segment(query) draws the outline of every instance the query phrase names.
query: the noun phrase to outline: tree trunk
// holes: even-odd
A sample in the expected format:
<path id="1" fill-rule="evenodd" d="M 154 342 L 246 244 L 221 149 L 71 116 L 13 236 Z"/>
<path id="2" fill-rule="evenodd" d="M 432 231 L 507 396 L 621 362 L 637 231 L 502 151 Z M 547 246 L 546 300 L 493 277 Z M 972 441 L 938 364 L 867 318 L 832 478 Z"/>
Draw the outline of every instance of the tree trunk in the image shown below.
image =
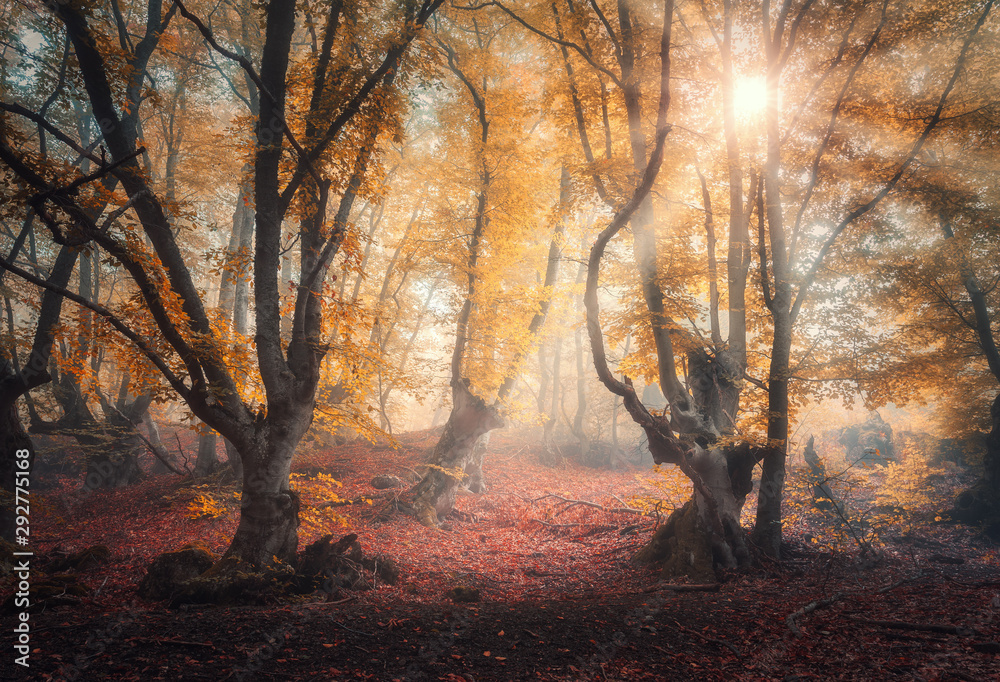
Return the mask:
<path id="1" fill-rule="evenodd" d="M 767 555 L 775 559 L 779 558 L 782 535 L 782 503 L 788 435 L 788 377 L 790 361 L 791 335 L 791 325 L 787 310 L 787 303 L 778 296 L 774 302 L 774 336 L 768 386 L 768 441 L 763 460 L 756 519 L 752 535 L 752 542 Z"/>
<path id="2" fill-rule="evenodd" d="M 540 373 L 539 388 L 537 399 L 537 410 L 540 414 L 544 414 L 548 405 L 547 400 L 547 395 L 551 379 L 551 375 L 546 361 L 545 352 L 546 343 L 539 344 L 538 354 L 537 352 Z"/>
<path id="3" fill-rule="evenodd" d="M 590 453 L 591 443 L 584 426 L 587 403 L 586 388 L 586 378 L 584 369 L 583 329 L 578 326 L 575 332 L 576 369 L 577 373 L 576 382 L 577 406 L 572 426 L 573 433 L 579 442 L 580 452 L 580 461 L 586 464 L 590 463 Z"/>
<path id="4" fill-rule="evenodd" d="M 1000 393 L 991 405 L 991 430 L 986 439 L 983 475 L 973 486 L 959 494 L 955 502 L 955 506 L 951 513 L 952 517 L 959 521 L 983 527 L 987 535 L 995 541 L 1000 541 Z"/>
<path id="5" fill-rule="evenodd" d="M 986 440 L 987 449 L 984 460 L 984 482 L 994 496 L 994 504 L 1000 509 L 1000 394 L 998 394 L 991 405 L 991 418 L 992 426 L 991 431 Z"/>
<path id="6" fill-rule="evenodd" d="M 493 429 L 502 427 L 504 423 L 497 408 L 471 393 L 465 381 L 455 381 L 452 387 L 453 407 L 444 431 L 431 457 L 430 468 L 423 478 L 413 489 L 413 505 L 416 518 L 427 527 L 439 527 L 442 517 L 451 512 L 454 506 L 456 490 L 465 477 L 468 465 L 473 461 L 479 439 Z M 472 473 L 478 472 L 481 480 L 481 458 L 478 464 L 473 462 Z"/>
<path id="7" fill-rule="evenodd" d="M 312 406 L 296 404 L 286 407 L 277 422 L 281 427 L 258 422 L 254 436 L 247 441 L 240 453 L 243 475 L 241 514 L 239 526 L 225 557 L 235 556 L 258 567 L 272 565 L 275 557 L 284 562 L 294 562 L 297 551 L 300 501 L 296 493 L 290 489 L 289 480 L 294 451 L 306 431 L 312 418 Z"/>
<path id="8" fill-rule="evenodd" d="M 16 476 L 18 472 L 27 473 L 30 481 L 35 457 L 34 447 L 20 419 L 16 401 L 0 403 L 0 461 L 0 497 L 0 537 L 11 543 L 15 543 L 16 513 Z M 2 348 L 0 348 L 0 376 L 7 374 L 11 368 Z M 18 463 L 27 460 L 27 469 L 19 468 Z M 27 458 L 18 458 L 18 453 L 22 453 L 28 452 Z"/>
<path id="9" fill-rule="evenodd" d="M 553 436 L 562 399 L 561 380 L 561 361 L 563 337 L 559 336 L 556 340 L 552 363 L 552 394 L 548 417 L 545 421 L 543 428 L 543 438 L 542 463 L 549 466 L 556 464 L 560 459 L 553 442 Z"/>
<path id="10" fill-rule="evenodd" d="M 210 475 L 214 473 L 218 470 L 220 463 L 217 456 L 217 433 L 213 430 L 209 430 L 200 436 L 197 457 L 193 475 L 198 478 L 202 478 Z"/>
<path id="11" fill-rule="evenodd" d="M 131 404 L 123 405 L 123 409 L 112 407 L 107 401 L 101 400 L 106 419 L 101 423 L 89 425 L 90 434 L 83 432 L 75 435 L 78 441 L 93 448 L 99 448 L 99 453 L 89 458 L 85 487 L 90 490 L 97 488 L 117 488 L 129 486 L 142 480 L 143 473 L 139 465 L 139 456 L 146 451 L 146 446 L 139 435 L 137 428 L 153 399 L 147 394 L 137 397 Z"/>
<path id="12" fill-rule="evenodd" d="M 180 470 L 176 458 L 172 456 L 162 442 L 156 422 L 153 419 L 148 409 L 142 416 L 142 421 L 147 431 L 147 439 L 161 454 L 170 464 Z M 156 457 L 150 474 L 156 475 L 169 473 L 173 473 L 170 467 L 167 463 Z"/>
<path id="13" fill-rule="evenodd" d="M 671 514 L 666 523 L 657 530 L 650 542 L 634 555 L 633 560 L 640 563 L 660 563 L 664 578 L 687 577 L 697 581 L 717 580 L 719 572 L 749 565 L 750 555 L 740 523 L 740 515 L 746 496 L 752 488 L 750 478 L 753 465 L 753 451 L 745 444 L 732 449 L 715 448 L 708 450 L 696 446 L 689 461 L 705 487 L 696 489 L 691 499 Z M 666 461 L 653 440 L 651 447 L 655 462 L 660 463 Z"/>

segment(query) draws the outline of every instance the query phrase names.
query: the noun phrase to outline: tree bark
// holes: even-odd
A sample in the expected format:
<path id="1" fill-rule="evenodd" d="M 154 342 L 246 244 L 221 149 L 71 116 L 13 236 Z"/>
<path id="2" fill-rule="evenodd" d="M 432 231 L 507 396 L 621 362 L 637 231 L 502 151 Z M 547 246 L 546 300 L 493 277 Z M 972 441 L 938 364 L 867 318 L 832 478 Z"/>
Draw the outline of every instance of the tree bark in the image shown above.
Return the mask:
<path id="1" fill-rule="evenodd" d="M 481 398 L 472 394 L 467 381 L 459 380 L 452 383 L 453 407 L 441 438 L 437 444 L 433 453 L 429 470 L 413 490 L 413 505 L 416 518 L 425 526 L 439 527 L 441 518 L 453 510 L 456 491 L 466 474 L 467 466 L 474 454 L 474 450 L 481 437 L 493 429 L 502 427 L 504 422 L 496 406 L 489 405 Z M 477 466 L 481 469 L 481 460 Z"/>

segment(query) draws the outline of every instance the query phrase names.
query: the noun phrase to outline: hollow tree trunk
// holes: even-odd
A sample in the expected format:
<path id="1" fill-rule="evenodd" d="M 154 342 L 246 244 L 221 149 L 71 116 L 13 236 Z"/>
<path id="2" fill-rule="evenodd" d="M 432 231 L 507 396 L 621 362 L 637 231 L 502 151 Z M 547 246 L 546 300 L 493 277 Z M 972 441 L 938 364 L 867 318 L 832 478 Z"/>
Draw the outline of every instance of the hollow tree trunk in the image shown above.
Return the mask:
<path id="1" fill-rule="evenodd" d="M 430 462 L 430 469 L 421 481 L 413 489 L 413 505 L 416 518 L 425 526 L 438 527 L 442 517 L 452 511 L 458 486 L 462 483 L 468 466 L 473 459 L 478 441 L 491 430 L 502 427 L 504 423 L 496 407 L 486 404 L 484 400 L 472 394 L 464 381 L 458 381 L 452 385 L 453 407 L 444 431 L 435 449 Z M 478 465 L 481 479 L 481 459 Z M 477 468 L 473 462 L 473 472 Z"/>

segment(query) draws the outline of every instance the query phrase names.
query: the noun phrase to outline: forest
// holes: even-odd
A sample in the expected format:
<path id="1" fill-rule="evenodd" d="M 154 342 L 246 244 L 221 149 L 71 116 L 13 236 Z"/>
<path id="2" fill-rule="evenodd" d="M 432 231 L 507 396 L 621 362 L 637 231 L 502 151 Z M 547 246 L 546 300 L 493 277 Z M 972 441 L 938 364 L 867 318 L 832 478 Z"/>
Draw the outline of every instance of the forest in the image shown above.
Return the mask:
<path id="1" fill-rule="evenodd" d="M 0 0 L 0 598 L 4 627 L 1 679 L 612 680 L 994 680 L 1000 667 L 1000 151 L 1000 19 L 988 0 L 146 0 Z"/>

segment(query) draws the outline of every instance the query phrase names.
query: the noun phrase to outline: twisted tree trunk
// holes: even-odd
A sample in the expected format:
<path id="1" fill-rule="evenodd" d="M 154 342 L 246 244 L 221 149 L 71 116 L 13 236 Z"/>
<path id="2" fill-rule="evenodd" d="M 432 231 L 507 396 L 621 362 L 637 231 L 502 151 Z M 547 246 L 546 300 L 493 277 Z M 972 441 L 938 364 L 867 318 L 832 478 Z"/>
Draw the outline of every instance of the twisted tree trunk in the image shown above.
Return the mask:
<path id="1" fill-rule="evenodd" d="M 431 459 L 430 469 L 413 489 L 413 504 L 415 516 L 422 524 L 431 527 L 439 526 L 442 517 L 453 510 L 457 488 L 464 479 L 480 438 L 492 430 L 503 426 L 504 422 L 496 406 L 487 404 L 483 399 L 472 394 L 466 381 L 457 381 L 452 384 L 453 407 L 442 436 L 436 446 Z M 478 471 L 481 484 L 481 454 L 480 461 L 474 463 L 469 473 L 473 475 Z"/>

